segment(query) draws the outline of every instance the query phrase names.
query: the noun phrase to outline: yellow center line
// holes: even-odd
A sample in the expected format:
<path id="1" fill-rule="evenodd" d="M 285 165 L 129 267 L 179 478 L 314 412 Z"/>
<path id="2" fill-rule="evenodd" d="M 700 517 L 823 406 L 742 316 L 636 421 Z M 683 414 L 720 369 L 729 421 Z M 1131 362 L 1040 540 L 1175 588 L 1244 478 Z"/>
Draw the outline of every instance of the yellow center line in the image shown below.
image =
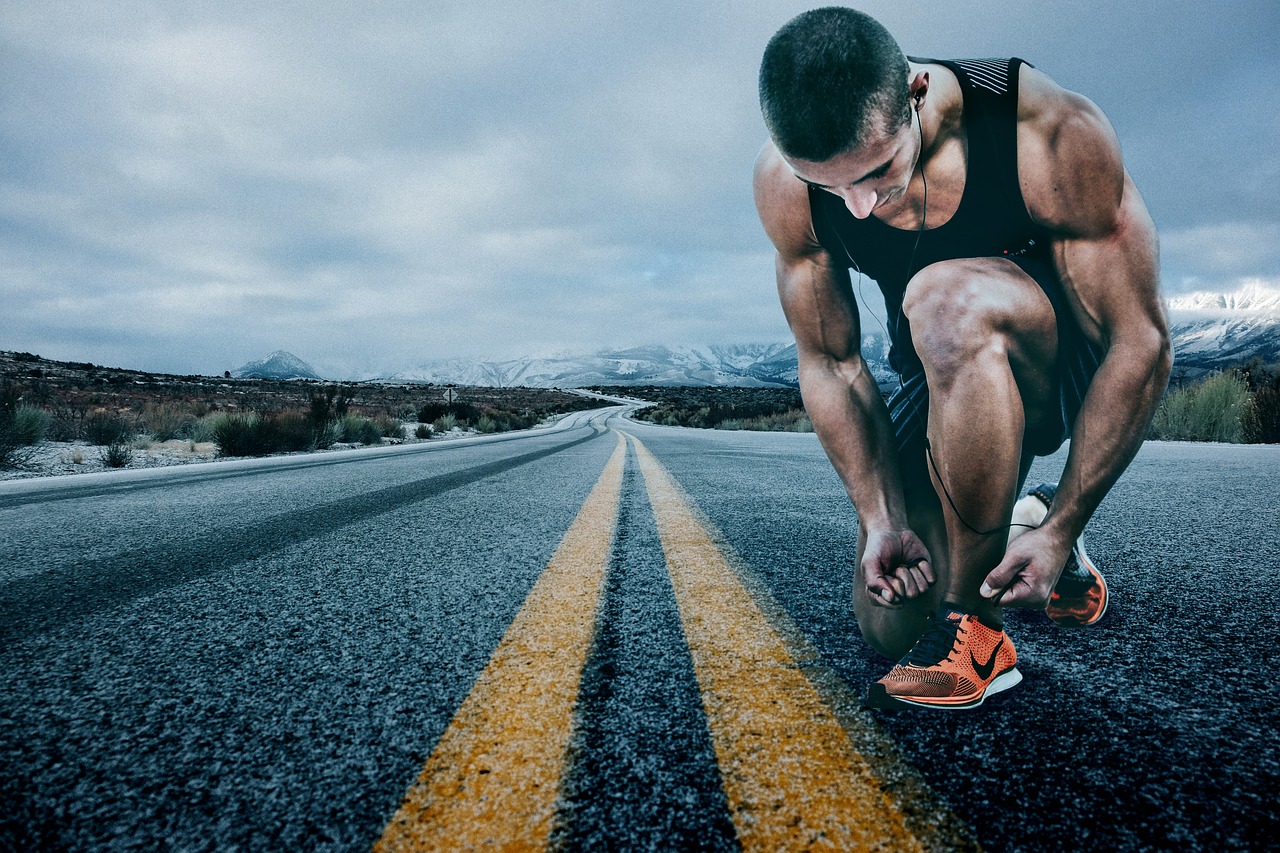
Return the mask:
<path id="1" fill-rule="evenodd" d="M 786 639 L 775 629 L 715 543 L 676 481 L 635 437 L 630 434 L 646 484 L 700 688 L 732 818 L 743 850 L 922 850 L 925 844 L 907 826 L 902 809 L 885 791 L 867 761 L 854 748 L 836 716 L 790 654 Z"/>
<path id="2" fill-rule="evenodd" d="M 618 516 L 626 444 L 620 433 L 616 448 L 588 498 L 483 671 L 373 849 L 380 851 L 496 849 L 501 850 L 540 850 L 546 847 L 569 741 L 580 678 L 593 637 L 596 616 Z"/>

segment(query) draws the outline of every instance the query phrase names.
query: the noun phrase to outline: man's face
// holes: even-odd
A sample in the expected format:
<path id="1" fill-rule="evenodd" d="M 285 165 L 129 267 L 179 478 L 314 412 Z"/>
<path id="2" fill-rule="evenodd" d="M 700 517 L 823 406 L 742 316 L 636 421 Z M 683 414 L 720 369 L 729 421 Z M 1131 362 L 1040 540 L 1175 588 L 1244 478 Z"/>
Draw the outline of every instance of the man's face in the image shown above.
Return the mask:
<path id="1" fill-rule="evenodd" d="M 915 124 L 918 119 L 912 111 L 913 119 L 891 134 L 875 130 L 859 148 L 840 154 L 826 161 L 816 162 L 784 157 L 797 177 L 809 185 L 841 197 L 846 206 L 855 217 L 862 219 L 891 207 L 904 197 L 919 155 L 919 144 Z"/>

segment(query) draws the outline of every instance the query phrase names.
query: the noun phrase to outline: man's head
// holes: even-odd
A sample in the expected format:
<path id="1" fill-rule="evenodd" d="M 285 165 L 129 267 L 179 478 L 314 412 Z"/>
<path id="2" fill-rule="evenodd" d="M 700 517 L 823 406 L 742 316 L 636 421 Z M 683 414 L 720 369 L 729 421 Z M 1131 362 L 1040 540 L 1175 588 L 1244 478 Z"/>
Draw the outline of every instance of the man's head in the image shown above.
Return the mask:
<path id="1" fill-rule="evenodd" d="M 869 134 L 893 134 L 910 121 L 907 60 L 893 37 L 874 19 L 850 8 L 830 7 L 803 13 L 784 25 L 767 44 L 759 74 L 759 95 L 764 119 L 775 145 L 786 157 L 820 163 L 859 146 Z"/>

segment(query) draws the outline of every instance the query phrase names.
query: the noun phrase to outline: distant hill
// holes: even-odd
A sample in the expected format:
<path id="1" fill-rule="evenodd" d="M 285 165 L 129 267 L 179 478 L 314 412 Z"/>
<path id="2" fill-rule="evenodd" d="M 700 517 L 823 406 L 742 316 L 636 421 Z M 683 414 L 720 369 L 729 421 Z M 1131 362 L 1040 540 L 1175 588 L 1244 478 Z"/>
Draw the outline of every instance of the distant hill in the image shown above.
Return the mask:
<path id="1" fill-rule="evenodd" d="M 233 371 L 232 376 L 239 378 L 276 379 L 280 380 L 305 379 L 318 380 L 322 378 L 306 362 L 294 355 L 285 351 L 276 351 L 262 359 L 251 362 Z"/>

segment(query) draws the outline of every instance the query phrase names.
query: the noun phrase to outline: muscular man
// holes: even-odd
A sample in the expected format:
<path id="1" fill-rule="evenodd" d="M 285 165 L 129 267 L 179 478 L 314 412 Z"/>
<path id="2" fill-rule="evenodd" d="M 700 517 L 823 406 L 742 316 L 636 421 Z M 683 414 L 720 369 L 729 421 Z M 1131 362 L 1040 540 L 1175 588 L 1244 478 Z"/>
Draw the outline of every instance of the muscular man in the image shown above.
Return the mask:
<path id="1" fill-rule="evenodd" d="M 860 528 L 853 604 L 861 633 L 874 648 L 900 662 L 867 693 L 872 706 L 968 708 L 1020 681 L 1013 644 L 1003 629 L 1002 607 L 1041 608 L 1064 627 L 1095 623 L 1107 605 L 1106 583 L 1082 550 L 1081 535 L 1086 523 L 1139 448 L 1168 378 L 1172 354 L 1158 291 L 1157 238 L 1144 204 L 1124 168 L 1115 134 L 1099 108 L 1021 60 L 909 60 L 881 24 L 851 9 L 829 8 L 801 14 L 778 31 L 765 50 L 760 73 L 760 104 L 771 138 L 757 160 L 754 179 L 758 213 L 775 248 L 779 294 L 798 347 L 800 388 L 814 427 L 857 510 Z M 887 307 L 891 364 L 901 376 L 886 405 L 860 351 L 861 327 L 849 270 L 877 281 Z M 1059 486 L 1038 488 L 1014 508 L 1032 457 L 1055 451 L 1069 435 L 1073 439 Z"/>

